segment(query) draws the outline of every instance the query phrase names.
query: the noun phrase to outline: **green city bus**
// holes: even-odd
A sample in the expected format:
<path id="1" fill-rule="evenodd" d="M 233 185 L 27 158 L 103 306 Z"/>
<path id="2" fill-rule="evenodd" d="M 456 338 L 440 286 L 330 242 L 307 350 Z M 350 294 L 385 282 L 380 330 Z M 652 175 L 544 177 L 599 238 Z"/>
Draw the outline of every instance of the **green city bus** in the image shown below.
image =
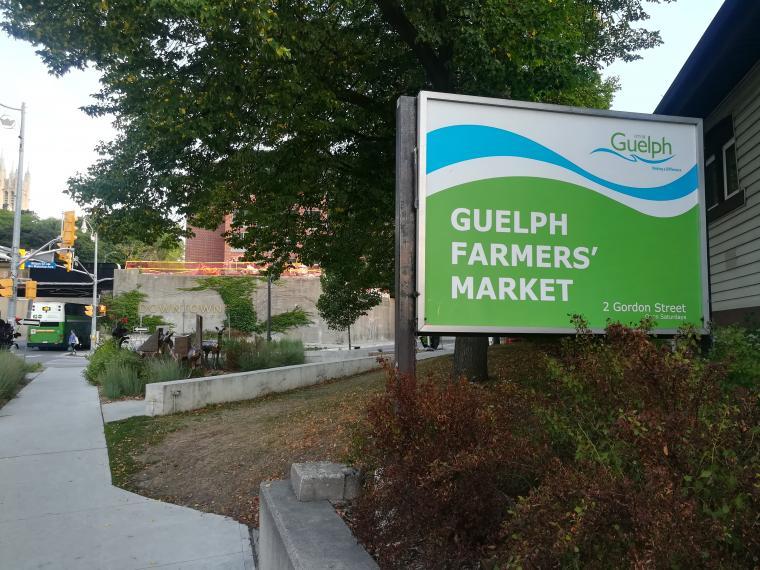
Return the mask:
<path id="1" fill-rule="evenodd" d="M 68 338 L 72 328 L 80 341 L 80 347 L 90 349 L 90 337 L 91 319 L 85 313 L 85 305 L 74 303 L 50 302 L 34 302 L 32 306 L 31 319 L 40 321 L 40 325 L 28 326 L 27 347 L 49 348 L 63 349 L 68 348 Z"/>

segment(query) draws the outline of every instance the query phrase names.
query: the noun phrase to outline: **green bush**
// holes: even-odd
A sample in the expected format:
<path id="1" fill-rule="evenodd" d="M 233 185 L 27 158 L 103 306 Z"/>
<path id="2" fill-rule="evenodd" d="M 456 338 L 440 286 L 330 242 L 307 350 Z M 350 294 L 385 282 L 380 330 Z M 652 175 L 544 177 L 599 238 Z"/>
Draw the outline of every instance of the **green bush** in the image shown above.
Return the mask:
<path id="1" fill-rule="evenodd" d="M 187 377 L 187 370 L 178 362 L 172 358 L 152 358 L 145 361 L 143 369 L 143 376 L 146 383 L 151 383 L 178 380 Z"/>
<path id="2" fill-rule="evenodd" d="M 760 387 L 760 331 L 734 326 L 718 327 L 713 331 L 714 345 L 710 356 L 713 361 L 722 362 L 727 367 L 726 382 L 727 386 Z"/>
<path id="3" fill-rule="evenodd" d="M 19 384 L 24 378 L 26 371 L 25 364 L 23 360 L 6 351 L 0 352 L 0 399 L 10 399 L 15 392 Z"/>
<path id="4" fill-rule="evenodd" d="M 565 341 L 559 354 L 536 355 L 531 362 L 536 374 L 517 374 L 514 366 L 496 365 L 494 377 L 502 380 L 484 384 L 430 382 L 391 375 L 386 392 L 378 396 L 367 409 L 366 421 L 357 434 L 353 456 L 369 476 L 351 518 L 358 536 L 376 556 L 382 568 L 475 568 L 488 558 L 488 568 L 756 568 L 760 562 L 758 471 L 760 464 L 760 396 L 754 376 L 756 367 L 745 333 L 722 334 L 710 359 L 703 358 L 694 334 L 683 335 L 673 346 L 651 339 L 647 322 L 634 329 L 611 323 L 603 336 L 594 336 L 579 322 L 579 334 Z M 493 355 L 509 348 L 494 347 Z"/>
<path id="5" fill-rule="evenodd" d="M 137 396 L 144 394 L 145 384 L 144 380 L 140 376 L 139 369 L 131 365 L 123 359 L 115 359 L 106 364 L 105 368 L 99 377 L 99 381 L 103 389 L 104 394 L 110 399 L 114 399 L 126 396 Z"/>
<path id="6" fill-rule="evenodd" d="M 97 347 L 93 354 L 88 357 L 88 364 L 84 372 L 85 378 L 92 384 L 99 384 L 98 378 L 104 370 L 107 364 L 119 350 L 118 346 L 115 341 L 111 339 Z"/>
<path id="7" fill-rule="evenodd" d="M 223 352 L 225 367 L 230 370 L 248 371 L 283 366 L 301 364 L 305 363 L 305 354 L 303 343 L 299 340 L 285 339 L 268 342 L 259 339 L 252 341 L 237 339 L 231 339 L 223 343 Z"/>
<path id="8" fill-rule="evenodd" d="M 305 356 L 303 344 L 300 340 L 284 339 L 278 341 L 264 342 L 258 342 L 253 345 L 252 350 L 243 353 L 240 362 L 241 370 L 246 371 L 300 364 L 305 363 Z"/>
<path id="9" fill-rule="evenodd" d="M 92 356 L 84 373 L 87 380 L 93 384 L 98 384 L 102 385 L 102 377 L 108 366 L 115 365 L 122 365 L 134 370 L 138 375 L 141 374 L 144 361 L 138 354 L 127 349 L 120 349 L 112 339 L 97 348 Z"/>
<path id="10" fill-rule="evenodd" d="M 103 301 L 107 309 L 106 315 L 103 319 L 103 323 L 109 327 L 112 327 L 123 319 L 127 319 L 127 326 L 131 328 L 136 326 L 140 323 L 139 306 L 148 296 L 144 293 L 136 289 L 131 291 L 123 292 L 115 296 L 104 296 Z M 149 329 L 150 334 L 154 332 L 157 326 L 165 325 L 166 323 L 162 317 L 157 315 L 144 315 L 142 319 L 142 325 Z"/>
<path id="11" fill-rule="evenodd" d="M 223 341 L 222 348 L 224 367 L 228 370 L 236 371 L 241 370 L 241 362 L 243 354 L 251 350 L 252 343 L 244 339 L 232 337 L 234 338 Z"/>

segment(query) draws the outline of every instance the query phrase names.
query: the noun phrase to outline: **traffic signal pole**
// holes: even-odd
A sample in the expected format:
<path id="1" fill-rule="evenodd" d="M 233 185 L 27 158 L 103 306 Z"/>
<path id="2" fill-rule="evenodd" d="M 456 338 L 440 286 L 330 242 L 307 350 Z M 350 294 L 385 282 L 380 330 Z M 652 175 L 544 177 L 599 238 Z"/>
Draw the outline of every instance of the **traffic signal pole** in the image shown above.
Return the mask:
<path id="1" fill-rule="evenodd" d="M 93 278 L 92 301 L 92 308 L 93 308 L 91 320 L 91 338 L 90 349 L 93 353 L 97 344 L 97 324 L 98 308 L 99 308 L 97 295 L 98 277 L 98 236 L 97 231 L 93 231 L 94 243 L 94 261 Z"/>
<path id="2" fill-rule="evenodd" d="M 8 313 L 7 320 L 15 329 L 15 321 L 17 309 L 18 285 L 20 236 L 21 224 L 21 216 L 24 172 L 23 168 L 25 118 L 26 108 L 25 103 L 22 103 L 20 111 L 21 113 L 21 118 L 19 140 L 19 155 L 17 171 L 14 220 L 12 241 L 11 264 L 12 293 L 8 303 Z"/>

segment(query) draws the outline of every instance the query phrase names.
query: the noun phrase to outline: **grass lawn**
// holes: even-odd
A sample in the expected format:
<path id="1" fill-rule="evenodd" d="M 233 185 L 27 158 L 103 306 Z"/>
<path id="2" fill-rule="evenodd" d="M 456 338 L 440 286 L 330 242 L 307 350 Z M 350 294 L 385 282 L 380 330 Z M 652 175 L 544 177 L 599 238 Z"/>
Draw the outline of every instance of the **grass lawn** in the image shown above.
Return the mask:
<path id="1" fill-rule="evenodd" d="M 262 481 L 287 477 L 290 463 L 304 461 L 347 461 L 351 444 L 353 427 L 361 417 L 367 400 L 384 388 L 385 372 L 375 371 L 303 389 L 244 402 L 212 406 L 192 412 L 152 418 L 138 417 L 107 424 L 105 428 L 114 485 L 157 499 L 229 516 L 247 524 L 257 525 L 259 485 Z M 534 350 L 530 344 L 497 346 L 491 350 L 490 364 L 503 370 L 510 361 L 513 370 L 531 365 L 526 353 Z M 420 362 L 420 374 L 448 378 L 452 357 L 440 357 Z"/>

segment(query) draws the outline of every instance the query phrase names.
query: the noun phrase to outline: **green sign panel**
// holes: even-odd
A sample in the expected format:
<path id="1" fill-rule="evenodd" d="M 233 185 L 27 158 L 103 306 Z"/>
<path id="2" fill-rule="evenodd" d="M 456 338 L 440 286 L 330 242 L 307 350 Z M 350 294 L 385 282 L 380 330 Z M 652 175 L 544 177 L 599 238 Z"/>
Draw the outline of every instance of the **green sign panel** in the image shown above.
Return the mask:
<path id="1" fill-rule="evenodd" d="M 655 319 L 657 332 L 672 333 L 688 322 L 703 330 L 708 317 L 706 244 L 700 120 L 598 111 L 422 92 L 419 97 L 418 232 L 418 331 L 423 332 L 489 332 L 493 333 L 570 332 L 570 315 L 581 314 L 597 332 L 610 321 L 637 322 L 646 316 Z"/>

